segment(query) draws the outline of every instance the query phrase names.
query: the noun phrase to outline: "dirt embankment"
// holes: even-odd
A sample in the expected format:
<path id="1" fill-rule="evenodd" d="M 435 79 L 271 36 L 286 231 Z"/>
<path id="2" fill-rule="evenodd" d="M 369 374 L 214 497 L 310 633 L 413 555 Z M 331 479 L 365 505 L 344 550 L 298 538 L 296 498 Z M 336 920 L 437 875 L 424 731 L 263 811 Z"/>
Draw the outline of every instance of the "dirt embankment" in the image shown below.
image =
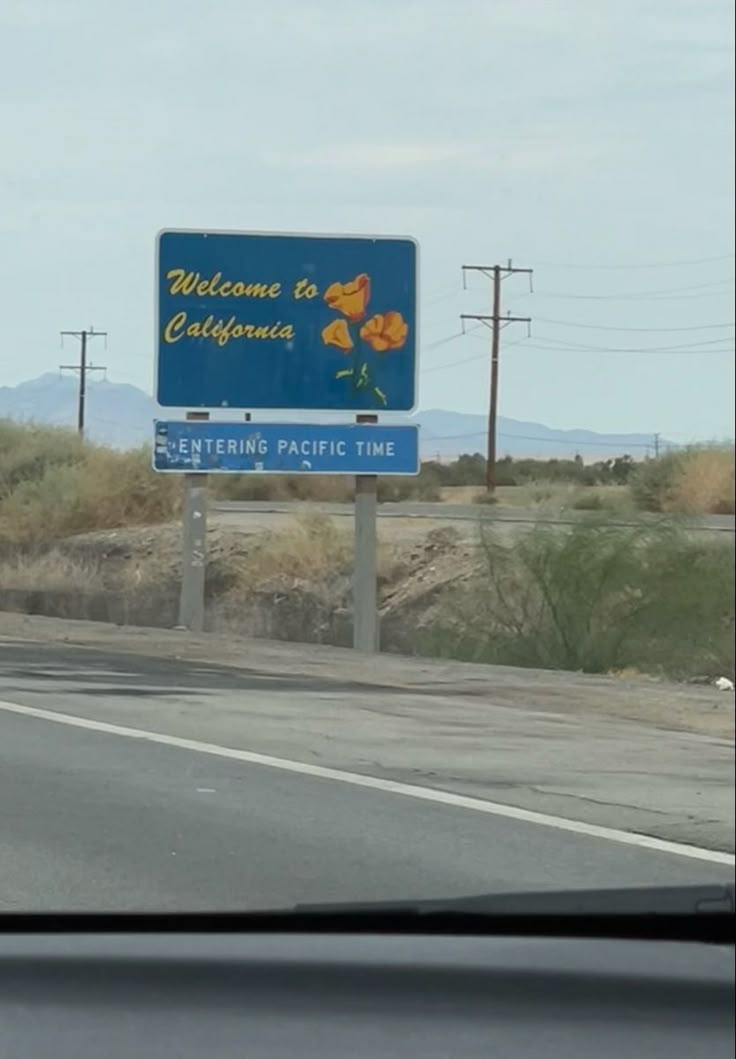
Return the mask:
<path id="1" fill-rule="evenodd" d="M 278 529 L 256 522 L 250 532 L 215 524 L 209 530 L 206 590 L 207 630 L 218 633 L 347 646 L 351 640 L 351 592 L 352 540 L 348 531 L 334 527 L 329 520 L 315 514 L 300 520 L 284 520 Z M 63 539 L 44 552 L 4 560 L 0 585 L 0 610 L 126 625 L 171 628 L 177 624 L 181 561 L 181 527 L 173 525 L 103 531 Z M 431 623 L 442 607 L 446 596 L 470 577 L 477 563 L 472 539 L 449 526 L 427 530 L 412 523 L 391 527 L 390 539 L 382 544 L 379 557 L 379 594 L 383 649 L 400 651 L 409 648 L 418 629 Z"/>
<path id="2" fill-rule="evenodd" d="M 541 526 L 509 536 L 467 525 L 430 527 L 424 520 L 382 519 L 379 553 L 379 598 L 382 651 L 532 668 L 602 673 L 665 674 L 681 682 L 707 682 L 734 675 L 733 554 L 723 540 L 695 541 L 670 526 L 622 528 L 585 523 L 564 530 Z M 298 516 L 253 514 L 236 526 L 216 521 L 209 526 L 206 589 L 206 629 L 213 634 L 347 647 L 352 641 L 352 602 L 353 538 L 349 524 L 305 508 Z M 178 524 L 101 531 L 60 539 L 50 546 L 0 557 L 0 611 L 164 629 L 177 627 L 181 572 L 181 538 Z"/>

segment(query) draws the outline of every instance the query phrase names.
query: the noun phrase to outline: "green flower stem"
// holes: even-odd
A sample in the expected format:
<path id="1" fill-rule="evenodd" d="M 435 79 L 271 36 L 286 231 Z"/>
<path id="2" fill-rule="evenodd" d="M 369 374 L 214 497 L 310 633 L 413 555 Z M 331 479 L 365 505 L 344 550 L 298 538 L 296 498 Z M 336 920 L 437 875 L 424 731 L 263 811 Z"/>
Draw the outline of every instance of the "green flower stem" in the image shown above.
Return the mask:
<path id="1" fill-rule="evenodd" d="M 335 379 L 344 379 L 351 378 L 353 391 L 356 392 L 361 389 L 369 389 L 383 407 L 387 406 L 388 401 L 386 395 L 378 386 L 374 385 L 369 366 L 368 359 L 361 362 L 360 347 L 359 323 L 351 328 L 348 324 L 348 331 L 352 342 L 351 361 L 352 367 L 341 369 L 335 373 Z"/>
<path id="2" fill-rule="evenodd" d="M 360 340 L 359 335 L 359 330 L 360 324 L 354 325 L 355 329 L 351 334 L 351 338 L 353 339 L 353 346 L 352 357 L 353 367 L 352 371 L 353 389 L 355 392 L 358 388 L 358 370 L 359 352 L 358 354 Z"/>

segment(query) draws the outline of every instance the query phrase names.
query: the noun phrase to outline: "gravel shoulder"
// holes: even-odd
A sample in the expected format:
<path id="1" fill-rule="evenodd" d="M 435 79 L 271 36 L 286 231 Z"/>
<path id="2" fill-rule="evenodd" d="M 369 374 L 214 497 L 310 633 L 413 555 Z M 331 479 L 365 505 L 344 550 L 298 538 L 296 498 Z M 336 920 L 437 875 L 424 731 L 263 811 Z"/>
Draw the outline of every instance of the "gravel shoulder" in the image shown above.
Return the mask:
<path id="1" fill-rule="evenodd" d="M 302 677 L 332 683 L 411 691 L 420 695 L 471 698 L 510 708 L 565 714 L 603 716 L 633 721 L 672 731 L 691 732 L 734 741 L 734 696 L 708 686 L 684 685 L 640 677 L 630 679 L 563 672 L 493 666 L 383 654 L 376 658 L 341 648 L 207 634 L 197 635 L 185 631 L 126 627 L 0 612 L 0 637 L 102 649 L 145 657 L 204 662 L 274 677 Z"/>

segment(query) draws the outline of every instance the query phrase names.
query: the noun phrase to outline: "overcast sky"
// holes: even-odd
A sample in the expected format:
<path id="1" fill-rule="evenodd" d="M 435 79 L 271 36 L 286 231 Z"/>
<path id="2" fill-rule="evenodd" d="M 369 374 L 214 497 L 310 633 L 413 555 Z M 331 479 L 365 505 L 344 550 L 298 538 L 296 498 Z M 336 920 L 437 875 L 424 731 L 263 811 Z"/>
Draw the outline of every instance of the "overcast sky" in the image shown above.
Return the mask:
<path id="1" fill-rule="evenodd" d="M 533 317 L 531 339 L 522 324 L 504 330 L 499 411 L 519 419 L 606 431 L 659 431 L 677 440 L 734 435 L 733 28 L 732 0 L 182 0 L 0 0 L 0 304 L 2 308 L 0 384 L 13 384 L 52 369 L 76 351 L 59 352 L 58 330 L 93 325 L 110 333 L 108 349 L 93 352 L 114 379 L 152 388 L 155 231 L 163 227 L 411 234 L 421 243 L 422 406 L 478 412 L 486 409 L 488 384 L 487 331 L 457 337 L 460 313 L 489 311 L 490 283 L 477 274 L 463 293 L 460 265 L 506 262 L 535 268 L 533 296 L 522 276 L 504 283 L 504 310 Z"/>

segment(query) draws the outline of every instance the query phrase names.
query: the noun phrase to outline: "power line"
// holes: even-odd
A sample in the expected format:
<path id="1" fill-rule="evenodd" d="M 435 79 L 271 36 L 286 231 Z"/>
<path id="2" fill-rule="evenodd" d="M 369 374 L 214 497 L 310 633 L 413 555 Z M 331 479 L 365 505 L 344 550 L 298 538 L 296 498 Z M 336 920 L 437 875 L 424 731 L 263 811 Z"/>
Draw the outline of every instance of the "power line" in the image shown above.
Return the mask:
<path id="1" fill-rule="evenodd" d="M 447 369 L 469 363 L 487 359 L 486 354 L 481 354 L 442 364 L 433 366 L 422 370 L 422 374 L 426 374 Z"/>
<path id="2" fill-rule="evenodd" d="M 525 351 L 533 351 L 556 352 L 574 355 L 582 353 L 600 353 L 620 355 L 631 354 L 641 356 L 654 355 L 695 356 L 719 354 L 733 354 L 734 350 L 727 348 L 712 349 L 692 348 L 691 344 L 681 347 L 622 348 L 610 347 L 599 347 L 582 344 L 577 344 L 549 338 L 541 338 L 541 342 L 559 343 L 546 345 L 540 344 L 540 340 L 535 336 L 534 340 L 521 340 Z M 730 337 L 719 340 L 723 342 L 732 342 L 734 338 Z M 482 340 L 479 335 L 470 335 L 474 338 Z"/>
<path id="3" fill-rule="evenodd" d="M 534 316 L 539 322 L 575 328 L 617 332 L 646 333 L 652 332 L 661 333 L 688 332 L 704 330 L 735 328 L 736 323 L 707 324 L 682 327 L 661 328 L 647 327 L 639 328 L 592 324 L 580 322 L 554 319 Z"/>
<path id="4" fill-rule="evenodd" d="M 537 290 L 534 293 L 542 297 L 571 300 L 612 301 L 662 300 L 671 296 L 682 295 L 689 298 L 694 297 L 721 296 L 728 294 L 727 290 L 715 291 L 714 288 L 733 285 L 734 277 L 728 279 L 706 284 L 647 291 L 612 294 L 583 294 L 553 291 Z M 712 292 L 707 295 L 701 293 L 694 295 L 688 292 L 707 290 Z"/>
<path id="5" fill-rule="evenodd" d="M 95 423 L 116 427 L 121 427 L 130 426 L 130 424 L 124 421 L 116 420 L 112 420 L 92 414 L 88 418 Z"/>
<path id="6" fill-rule="evenodd" d="M 573 447 L 583 446 L 620 449 L 627 448 L 648 449 L 652 447 L 652 443 L 632 442 L 613 442 L 545 437 L 541 436 L 526 435 L 504 432 L 499 432 L 498 437 L 512 440 L 529 441 L 561 445 L 569 445 Z M 423 440 L 427 445 L 436 441 L 459 440 L 485 436 L 485 431 L 476 431 L 457 434 L 425 436 Z"/>
<path id="7" fill-rule="evenodd" d="M 709 356 L 722 354 L 731 355 L 736 354 L 736 350 L 728 348 L 720 349 L 668 349 L 636 350 L 610 349 L 587 347 L 572 347 L 549 345 L 543 345 L 535 343 L 525 343 L 525 351 L 553 352 L 564 354 L 576 355 L 589 353 L 598 355 L 603 354 L 610 354 L 617 357 L 621 357 L 629 355 L 640 356 Z"/>
<path id="8" fill-rule="evenodd" d="M 713 291 L 709 293 L 702 293 L 674 295 L 658 296 L 652 297 L 648 299 L 644 298 L 634 299 L 644 302 L 648 300 L 651 302 L 676 302 L 678 303 L 689 300 L 697 300 L 705 298 L 719 298 L 726 297 L 733 298 L 733 290 L 727 290 Z M 734 282 L 731 281 L 731 288 Z"/>
<path id="9" fill-rule="evenodd" d="M 552 336 L 534 335 L 540 342 L 572 348 L 579 348 L 584 351 L 634 353 L 641 354 L 671 352 L 687 350 L 696 353 L 710 351 L 700 347 L 710 347 L 727 343 L 733 344 L 734 336 L 666 346 L 634 347 L 606 347 L 575 342 L 556 338 Z M 716 352 L 721 352 L 721 350 L 710 350 Z"/>
<path id="10" fill-rule="evenodd" d="M 724 329 L 736 327 L 736 323 L 715 323 L 681 327 L 660 328 L 648 327 L 635 328 L 598 324 L 589 324 L 577 321 L 569 321 L 535 316 L 536 320 L 543 323 L 580 329 L 594 330 L 625 333 L 684 333 L 705 330 Z M 422 346 L 422 352 L 426 353 L 458 339 L 472 333 L 476 328 L 469 328 L 464 331 L 459 331 Z M 731 337 L 722 339 L 722 341 L 729 341 Z"/>
<path id="11" fill-rule="evenodd" d="M 424 306 L 428 308 L 445 301 L 452 297 L 457 297 L 457 291 L 454 287 L 452 290 L 444 292 L 444 293 L 431 297 L 424 302 Z"/>
<path id="12" fill-rule="evenodd" d="M 463 337 L 463 332 L 461 331 L 433 342 L 422 347 L 422 352 L 427 352 Z"/>
<path id="13" fill-rule="evenodd" d="M 507 348 L 514 346 L 524 346 L 523 351 L 534 352 L 553 352 L 572 355 L 589 352 L 594 353 L 611 353 L 615 355 L 632 354 L 645 356 L 650 354 L 661 355 L 698 356 L 704 354 L 723 354 L 736 355 L 736 350 L 730 349 L 695 349 L 689 348 L 620 349 L 582 345 L 571 348 L 565 346 L 549 345 L 541 345 L 534 341 L 527 338 L 507 344 Z M 424 375 L 487 359 L 484 353 L 422 368 L 420 373 Z M 481 341 L 485 341 L 479 334 L 469 336 Z M 730 337 L 721 341 L 731 341 Z"/>
<path id="14" fill-rule="evenodd" d="M 430 373 L 462 365 L 468 363 L 486 359 L 485 354 L 480 354 L 454 361 L 422 369 L 422 374 Z M 509 348 L 517 346 L 527 341 L 527 339 L 520 339 L 506 344 L 505 348 Z M 470 337 L 479 338 L 482 336 L 476 335 Z"/>
<path id="15" fill-rule="evenodd" d="M 596 270 L 627 271 L 635 269 L 642 270 L 662 268 L 685 267 L 734 260 L 734 254 L 681 260 L 648 263 L 616 264 L 595 264 L 559 263 L 544 261 L 538 263 L 539 267 L 545 267 L 576 270 Z"/>
<path id="16" fill-rule="evenodd" d="M 422 346 L 422 355 L 435 349 L 472 334 L 481 328 L 482 324 L 477 323 L 474 325 L 449 335 Z"/>
<path id="17" fill-rule="evenodd" d="M 455 282 L 441 284 L 440 286 L 439 286 L 426 293 L 426 297 L 433 299 L 438 296 L 442 296 L 447 292 L 451 292 L 455 293 L 457 289 Z"/>

